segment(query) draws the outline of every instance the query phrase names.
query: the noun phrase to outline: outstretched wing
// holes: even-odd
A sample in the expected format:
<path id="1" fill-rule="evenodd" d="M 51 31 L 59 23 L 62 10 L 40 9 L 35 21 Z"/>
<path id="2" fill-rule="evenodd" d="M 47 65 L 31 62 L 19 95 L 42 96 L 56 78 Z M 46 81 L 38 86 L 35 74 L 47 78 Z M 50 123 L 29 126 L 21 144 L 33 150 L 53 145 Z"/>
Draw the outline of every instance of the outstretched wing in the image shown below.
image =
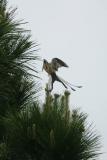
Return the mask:
<path id="1" fill-rule="evenodd" d="M 64 62 L 58 58 L 53 58 L 51 62 L 52 68 L 57 71 L 59 69 L 57 68 L 64 67 L 68 67 L 68 65 Z"/>

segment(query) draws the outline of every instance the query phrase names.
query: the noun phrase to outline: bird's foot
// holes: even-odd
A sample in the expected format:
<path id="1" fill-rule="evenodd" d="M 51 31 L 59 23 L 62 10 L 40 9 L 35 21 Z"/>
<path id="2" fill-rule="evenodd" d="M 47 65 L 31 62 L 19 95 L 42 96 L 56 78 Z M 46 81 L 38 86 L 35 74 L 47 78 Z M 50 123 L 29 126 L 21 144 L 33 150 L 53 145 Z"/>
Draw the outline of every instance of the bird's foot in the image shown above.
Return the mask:
<path id="1" fill-rule="evenodd" d="M 51 92 L 52 90 L 53 89 L 49 89 L 45 88 L 46 93 L 47 92 Z"/>

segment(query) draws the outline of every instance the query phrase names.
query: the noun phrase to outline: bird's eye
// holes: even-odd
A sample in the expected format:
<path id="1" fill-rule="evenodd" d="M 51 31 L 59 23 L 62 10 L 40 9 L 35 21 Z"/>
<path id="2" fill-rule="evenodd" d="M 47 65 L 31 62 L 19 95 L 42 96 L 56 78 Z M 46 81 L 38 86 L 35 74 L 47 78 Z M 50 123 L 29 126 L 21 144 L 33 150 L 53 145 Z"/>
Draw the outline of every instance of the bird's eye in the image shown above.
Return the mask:
<path id="1" fill-rule="evenodd" d="M 44 63 L 46 63 L 46 60 L 44 60 Z"/>

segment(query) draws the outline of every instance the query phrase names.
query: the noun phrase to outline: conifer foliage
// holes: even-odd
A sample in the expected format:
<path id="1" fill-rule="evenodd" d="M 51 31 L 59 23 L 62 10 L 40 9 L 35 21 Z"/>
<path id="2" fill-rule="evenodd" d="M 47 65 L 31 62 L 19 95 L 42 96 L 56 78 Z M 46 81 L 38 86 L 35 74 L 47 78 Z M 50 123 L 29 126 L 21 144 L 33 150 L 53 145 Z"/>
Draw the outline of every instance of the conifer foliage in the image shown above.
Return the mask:
<path id="1" fill-rule="evenodd" d="M 96 133 L 91 126 L 88 126 L 86 121 L 87 115 L 82 113 L 78 110 L 74 110 L 73 109 L 71 113 L 67 104 L 69 96 L 69 92 L 64 92 L 66 93 L 62 96 L 55 94 L 53 98 L 51 95 L 47 95 L 46 100 L 41 110 L 39 104 L 35 103 L 33 106 L 29 106 L 24 110 L 20 111 L 22 112 L 7 115 L 3 120 L 4 126 L 5 126 L 7 135 L 6 134 L 7 139 L 6 144 L 1 144 L 5 147 L 3 151 L 6 151 L 6 154 L 9 159 L 22 160 L 63 160 L 69 159 L 78 160 L 90 160 L 90 159 L 94 160 L 98 157 L 100 144 L 99 143 L 99 137 Z"/>
<path id="2" fill-rule="evenodd" d="M 14 16 L 16 9 L 7 9 L 7 1 L 5 0 L 0 0 L 0 114 L 5 114 L 10 105 L 12 107 L 10 108 L 15 108 L 19 109 L 30 100 L 31 100 L 32 96 L 35 93 L 31 90 L 34 86 L 34 82 L 30 79 L 31 73 L 35 72 L 35 76 L 36 74 L 36 68 L 34 68 L 30 66 L 29 65 L 30 62 L 38 59 L 38 58 L 34 51 L 34 44 L 30 39 L 30 35 L 27 31 L 22 28 L 21 27 L 22 22 L 14 20 Z"/>
<path id="3" fill-rule="evenodd" d="M 14 14 L 16 9 L 7 9 L 7 0 L 0 0 L 0 160 L 97 160 L 99 155 L 100 147 L 99 137 L 96 132 L 92 127 L 87 124 L 87 115 L 79 111 L 78 109 L 72 110 L 69 109 L 69 99 L 70 93 L 67 91 L 65 91 L 64 95 L 60 95 L 56 94 L 52 96 L 46 90 L 45 102 L 41 105 L 35 97 L 39 90 L 40 90 L 32 78 L 34 76 L 38 78 L 37 74 L 37 70 L 32 66 L 32 62 L 38 60 L 38 56 L 34 53 L 37 47 L 31 40 L 29 32 L 21 28 L 22 21 L 15 21 Z"/>

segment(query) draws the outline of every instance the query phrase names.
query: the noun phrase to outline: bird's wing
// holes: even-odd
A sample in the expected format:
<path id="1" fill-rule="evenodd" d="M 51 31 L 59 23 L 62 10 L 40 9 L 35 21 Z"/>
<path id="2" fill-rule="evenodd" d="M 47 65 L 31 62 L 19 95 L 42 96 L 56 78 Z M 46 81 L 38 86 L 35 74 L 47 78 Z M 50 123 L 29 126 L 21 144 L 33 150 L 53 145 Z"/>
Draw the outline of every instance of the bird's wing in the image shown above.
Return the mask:
<path id="1" fill-rule="evenodd" d="M 51 62 L 52 68 L 56 70 L 57 72 L 58 68 L 63 67 L 68 67 L 68 65 L 64 62 L 58 58 L 53 58 Z"/>

